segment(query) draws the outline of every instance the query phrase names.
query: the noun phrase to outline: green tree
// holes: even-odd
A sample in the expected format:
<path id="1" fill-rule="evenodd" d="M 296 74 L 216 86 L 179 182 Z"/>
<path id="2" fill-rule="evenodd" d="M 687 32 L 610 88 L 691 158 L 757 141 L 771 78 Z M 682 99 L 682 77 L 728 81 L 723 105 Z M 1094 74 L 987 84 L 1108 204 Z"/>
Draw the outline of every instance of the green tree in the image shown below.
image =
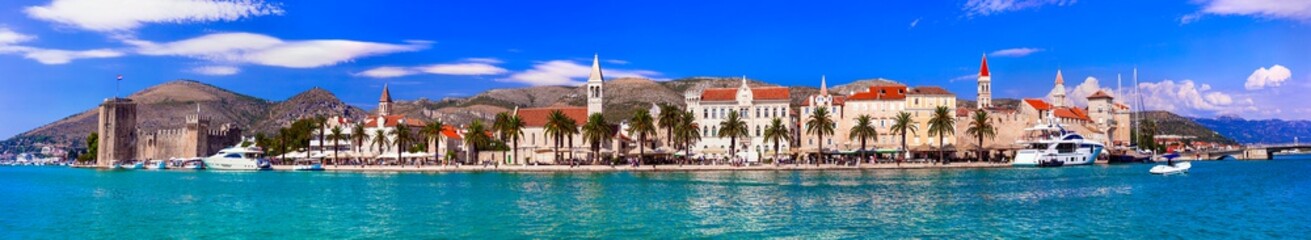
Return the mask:
<path id="1" fill-rule="evenodd" d="M 404 166 L 404 162 L 402 160 L 402 153 L 406 152 L 409 143 L 412 143 L 413 135 L 412 131 L 408 125 L 404 123 L 398 123 L 394 130 L 390 133 L 395 137 L 393 141 L 397 148 L 397 162 L 403 166 Z"/>
<path id="2" fill-rule="evenodd" d="M 741 118 L 736 110 L 734 110 L 729 112 L 726 118 L 720 122 L 719 127 L 718 137 L 723 138 L 730 138 L 730 150 L 729 152 L 730 158 L 736 157 L 737 151 L 736 153 L 737 140 L 739 137 L 744 138 L 749 137 L 749 131 L 747 123 Z"/>
<path id="3" fill-rule="evenodd" d="M 955 122 L 950 110 L 945 106 L 938 106 L 935 110 L 932 116 L 928 122 L 929 126 L 928 133 L 931 136 L 935 136 L 939 137 L 939 161 L 943 164 L 949 164 L 945 157 L 945 135 L 954 134 Z"/>
<path id="4" fill-rule="evenodd" d="M 674 128 L 679 126 L 682 119 L 683 111 L 673 104 L 663 103 L 659 105 L 660 112 L 657 117 L 658 119 L 658 127 L 666 129 L 666 139 L 665 144 L 672 145 Z"/>
<path id="5" fill-rule="evenodd" d="M 589 144 L 593 154 L 592 162 L 595 164 L 600 158 L 599 152 L 602 144 L 612 140 L 614 133 L 614 129 L 605 120 L 603 115 L 599 113 L 595 113 L 589 116 L 587 123 L 582 128 L 583 139 Z"/>
<path id="6" fill-rule="evenodd" d="M 871 117 L 867 115 L 861 115 L 857 117 L 855 125 L 850 130 L 848 139 L 860 141 L 861 161 L 857 161 L 857 165 L 858 167 L 860 162 L 865 160 L 867 156 L 867 149 L 866 148 L 867 140 L 872 138 L 877 140 L 878 134 L 877 130 L 873 126 Z"/>
<path id="7" fill-rule="evenodd" d="M 343 132 L 344 130 L 339 126 L 334 126 L 330 131 L 329 135 L 327 136 L 328 140 L 333 142 L 334 146 L 332 147 L 333 155 L 333 166 L 337 166 L 339 160 L 338 149 L 338 143 L 347 139 Z"/>
<path id="8" fill-rule="evenodd" d="M 897 116 L 895 117 L 893 126 L 891 126 L 891 130 L 895 133 L 901 135 L 901 150 L 904 152 L 909 152 L 909 149 L 907 145 L 907 139 L 908 133 L 912 134 L 918 132 L 918 123 L 914 121 L 910 113 L 906 112 L 899 112 Z M 900 163 L 900 158 L 898 158 L 898 166 Z M 905 156 L 903 152 L 903 157 Z"/>
<path id="9" fill-rule="evenodd" d="M 379 153 L 385 152 L 391 143 L 391 141 L 388 137 L 388 132 L 380 128 L 375 130 L 372 142 L 373 147 L 377 149 Z"/>
<path id="10" fill-rule="evenodd" d="M 978 160 L 983 161 L 986 154 L 986 149 L 983 144 L 984 138 L 995 139 L 996 135 L 996 128 L 992 123 L 990 118 L 987 112 L 981 109 L 976 111 L 971 120 L 968 129 L 966 129 L 966 133 L 972 136 L 975 136 L 978 142 Z"/>
<path id="11" fill-rule="evenodd" d="M 98 142 L 99 138 L 97 132 L 92 132 L 87 136 L 85 140 L 87 144 L 87 153 L 78 156 L 77 160 L 83 164 L 96 160 L 98 153 Z"/>
<path id="12" fill-rule="evenodd" d="M 780 141 L 790 141 L 789 136 L 791 136 L 787 127 L 780 118 L 773 118 L 769 126 L 765 128 L 763 135 L 765 140 L 773 142 L 774 158 L 775 165 L 779 162 Z"/>
<path id="13" fill-rule="evenodd" d="M 507 112 L 501 112 L 496 114 L 492 123 L 491 129 L 495 136 L 498 141 L 504 142 L 508 142 L 508 129 L 510 114 Z M 504 158 L 505 160 L 505 155 L 509 153 L 503 151 L 502 154 L 503 157 L 494 162 L 499 165 Z"/>
<path id="14" fill-rule="evenodd" d="M 644 151 L 648 136 L 655 133 L 654 120 L 647 109 L 638 109 L 634 115 L 630 120 L 630 123 L 628 131 L 629 135 L 636 135 L 638 138 L 638 144 L 639 150 L 638 163 L 639 165 L 644 164 L 643 161 L 645 156 Z"/>
<path id="15" fill-rule="evenodd" d="M 553 152 L 554 162 L 557 164 L 561 163 L 559 149 L 563 140 L 565 135 L 571 132 L 569 124 L 572 120 L 560 110 L 554 110 L 548 115 L 546 123 L 544 127 L 544 134 L 552 138 L 553 140 Z"/>
<path id="16" fill-rule="evenodd" d="M 465 144 L 468 145 L 472 154 L 474 159 L 478 158 L 480 149 L 488 145 L 491 141 L 488 135 L 488 130 L 484 123 L 480 120 L 474 120 L 468 127 L 464 135 Z"/>
<path id="17" fill-rule="evenodd" d="M 350 137 L 353 143 L 352 147 L 359 157 L 367 141 L 369 140 L 363 123 L 351 125 L 351 133 Z"/>
<path id="18" fill-rule="evenodd" d="M 692 111 L 682 112 L 682 116 L 680 117 L 679 126 L 675 128 L 674 134 L 675 138 L 679 145 L 683 146 L 683 150 L 685 151 L 685 161 L 691 156 L 690 151 L 693 144 L 701 140 L 701 130 L 696 121 L 695 115 Z"/>
<path id="19" fill-rule="evenodd" d="M 817 107 L 808 119 L 806 129 L 807 133 L 816 135 L 818 140 L 819 140 L 817 150 L 821 160 L 825 159 L 823 152 L 824 140 L 824 136 L 834 134 L 834 130 L 836 127 L 836 122 L 831 117 L 829 112 L 826 107 Z M 816 165 L 819 165 L 820 161 L 816 161 Z"/>
<path id="20" fill-rule="evenodd" d="M 318 145 L 320 148 L 320 152 L 322 152 L 324 147 L 325 147 L 324 142 L 325 135 L 327 135 L 326 128 L 327 119 L 321 115 L 317 115 L 312 119 L 314 124 L 314 130 L 311 132 L 316 133 L 315 138 L 316 136 L 318 141 Z M 307 146 L 307 155 L 309 155 L 310 150 Z"/>
<path id="21" fill-rule="evenodd" d="M 517 115 L 511 115 L 507 120 L 506 128 L 501 131 L 505 131 L 506 136 L 512 143 L 512 149 L 514 157 L 512 161 L 516 163 L 520 163 L 518 152 L 519 148 L 519 142 L 524 135 L 523 129 L 527 126 L 523 119 Z"/>
<path id="22" fill-rule="evenodd" d="M 434 149 L 433 153 L 434 161 L 441 161 L 438 155 L 440 151 L 440 142 L 442 141 L 445 124 L 439 120 L 435 120 L 425 125 L 421 130 L 420 128 L 420 134 L 433 143 L 432 149 Z"/>

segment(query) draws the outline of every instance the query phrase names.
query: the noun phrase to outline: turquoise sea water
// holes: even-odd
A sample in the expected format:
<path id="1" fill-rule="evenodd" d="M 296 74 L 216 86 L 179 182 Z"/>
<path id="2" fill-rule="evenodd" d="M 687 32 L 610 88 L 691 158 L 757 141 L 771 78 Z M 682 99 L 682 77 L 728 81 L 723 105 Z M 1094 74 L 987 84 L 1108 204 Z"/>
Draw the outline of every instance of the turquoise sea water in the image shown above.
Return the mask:
<path id="1" fill-rule="evenodd" d="M 1162 177 L 1147 174 L 1150 165 L 1083 166 L 1052 169 L 900 170 L 806 172 L 589 173 L 406 173 L 111 171 L 60 168 L 0 167 L 0 239 L 57 238 L 143 239 L 176 238 L 331 238 L 732 238 L 1092 238 L 1113 239 L 1308 238 L 1311 227 L 1311 160 L 1196 162 L 1190 175 Z"/>

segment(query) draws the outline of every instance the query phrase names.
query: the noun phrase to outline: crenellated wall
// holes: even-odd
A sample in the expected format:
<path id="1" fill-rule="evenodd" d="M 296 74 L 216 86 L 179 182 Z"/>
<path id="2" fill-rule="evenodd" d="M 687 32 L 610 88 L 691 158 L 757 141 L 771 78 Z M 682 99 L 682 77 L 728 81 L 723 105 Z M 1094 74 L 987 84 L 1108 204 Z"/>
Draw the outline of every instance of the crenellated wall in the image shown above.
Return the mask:
<path id="1" fill-rule="evenodd" d="M 229 147 L 240 142 L 242 133 L 240 129 L 230 124 L 223 124 L 217 129 L 209 129 L 209 119 L 201 119 L 194 115 L 186 117 L 186 126 L 182 128 L 148 131 L 138 130 L 138 138 L 137 151 L 141 160 L 203 157 L 211 155 L 224 148 Z"/>

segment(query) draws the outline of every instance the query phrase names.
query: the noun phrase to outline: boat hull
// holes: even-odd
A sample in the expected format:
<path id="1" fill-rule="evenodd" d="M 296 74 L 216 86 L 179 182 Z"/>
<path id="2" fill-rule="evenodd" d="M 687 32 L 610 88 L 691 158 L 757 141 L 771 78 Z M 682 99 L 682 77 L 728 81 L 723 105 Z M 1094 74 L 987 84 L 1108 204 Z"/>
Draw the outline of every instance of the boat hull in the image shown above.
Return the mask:
<path id="1" fill-rule="evenodd" d="M 1148 171 L 1153 174 L 1164 175 L 1168 175 L 1186 173 L 1190 170 L 1191 166 L 1191 162 L 1180 162 L 1173 165 L 1175 166 L 1165 165 L 1159 165 L 1155 166 Z"/>
<path id="2" fill-rule="evenodd" d="M 204 168 L 212 170 L 267 170 L 271 169 L 271 165 L 266 161 L 243 159 L 204 159 Z"/>

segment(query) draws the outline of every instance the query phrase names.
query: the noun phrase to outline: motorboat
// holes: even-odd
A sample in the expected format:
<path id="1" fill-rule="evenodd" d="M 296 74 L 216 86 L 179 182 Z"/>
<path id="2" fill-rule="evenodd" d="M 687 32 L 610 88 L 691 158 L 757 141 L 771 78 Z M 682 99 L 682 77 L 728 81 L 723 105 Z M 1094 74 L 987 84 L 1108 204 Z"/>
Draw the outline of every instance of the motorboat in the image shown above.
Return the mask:
<path id="1" fill-rule="evenodd" d="M 182 159 L 178 160 L 180 165 L 182 169 L 201 170 L 205 169 L 205 165 L 201 158 L 192 158 L 190 159 Z"/>
<path id="2" fill-rule="evenodd" d="M 141 162 L 129 161 L 126 161 L 122 162 L 114 163 L 112 166 L 113 169 L 128 170 L 136 170 L 143 169 L 145 168 L 145 164 Z"/>
<path id="3" fill-rule="evenodd" d="M 1147 163 L 1152 162 L 1151 158 L 1153 154 L 1150 151 L 1138 149 L 1135 145 L 1130 147 L 1125 147 L 1117 148 L 1111 151 L 1108 163 L 1112 164 L 1129 163 Z"/>
<path id="4" fill-rule="evenodd" d="M 1012 165 L 1017 166 L 1038 166 L 1047 167 L 1081 165 L 1089 165 L 1094 163 L 1100 154 L 1104 152 L 1105 147 L 1099 142 L 1085 138 L 1081 135 L 1066 130 L 1057 123 L 1051 122 L 1025 129 L 1026 137 L 1016 142 L 1025 147 L 1018 151 Z"/>
<path id="5" fill-rule="evenodd" d="M 206 158 L 202 159 L 205 168 L 215 170 L 268 170 L 272 168 L 271 162 L 263 158 L 264 153 L 261 148 L 252 146 L 244 147 L 239 143 L 238 145 L 221 150 L 216 154 Z"/>
<path id="6" fill-rule="evenodd" d="M 1166 159 L 1166 164 L 1154 166 L 1148 171 L 1153 174 L 1164 175 L 1171 175 L 1176 174 L 1187 173 L 1191 167 L 1191 163 L 1186 161 L 1177 163 L 1173 160 L 1181 155 L 1177 153 L 1171 153 L 1161 156 Z"/>
<path id="7" fill-rule="evenodd" d="M 146 161 L 145 168 L 148 169 L 160 170 L 164 170 L 168 169 L 168 161 L 160 160 L 152 160 L 150 161 Z"/>
<path id="8" fill-rule="evenodd" d="M 325 170 L 322 164 L 322 161 L 318 160 L 300 160 L 296 161 L 292 169 L 295 171 L 321 171 Z"/>

